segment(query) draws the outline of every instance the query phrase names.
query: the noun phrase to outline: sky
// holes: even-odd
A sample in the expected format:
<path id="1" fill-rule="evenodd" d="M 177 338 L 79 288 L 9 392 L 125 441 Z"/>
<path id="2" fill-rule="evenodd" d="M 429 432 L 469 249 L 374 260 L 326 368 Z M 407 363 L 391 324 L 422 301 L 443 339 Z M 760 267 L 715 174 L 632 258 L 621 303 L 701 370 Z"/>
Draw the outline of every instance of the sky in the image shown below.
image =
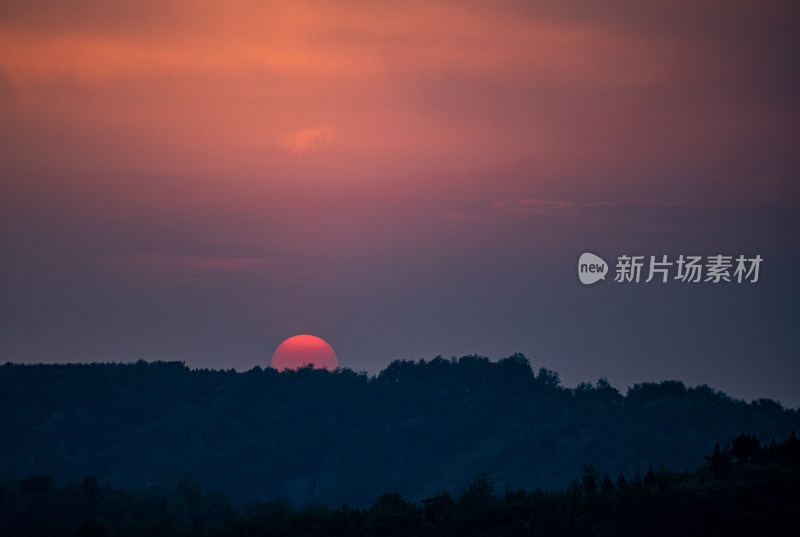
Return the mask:
<path id="1" fill-rule="evenodd" d="M 267 364 L 278 343 L 299 333 L 315 334 L 333 345 L 341 366 L 375 375 L 393 361 L 478 354 L 496 360 L 521 351 L 537 368 L 555 369 L 567 387 L 604 377 L 622 392 L 634 383 L 678 379 L 691 386 L 706 384 L 745 401 L 765 397 L 800 407 L 800 69 L 800 5 L 793 1 L 565 1 L 452 2 L 58 1 L 28 2 L 9 0 L 0 6 L 0 362 L 46 363 L 178 360 L 193 368 L 246 370 Z M 731 282 L 676 280 L 680 255 L 701 257 L 732 256 Z M 609 264 L 606 279 L 584 286 L 578 279 L 578 258 L 584 252 L 596 253 Z M 614 281 L 619 256 L 645 256 L 641 281 Z M 735 281 L 738 256 L 761 257 L 758 280 Z M 645 282 L 651 257 L 669 256 L 668 281 Z"/>

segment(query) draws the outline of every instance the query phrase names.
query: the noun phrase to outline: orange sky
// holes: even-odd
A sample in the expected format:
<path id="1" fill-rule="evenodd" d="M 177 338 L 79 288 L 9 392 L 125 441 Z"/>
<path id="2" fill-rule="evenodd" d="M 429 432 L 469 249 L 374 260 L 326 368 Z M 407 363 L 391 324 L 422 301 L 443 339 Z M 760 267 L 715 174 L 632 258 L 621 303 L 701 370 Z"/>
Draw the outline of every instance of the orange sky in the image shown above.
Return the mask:
<path id="1" fill-rule="evenodd" d="M 478 351 L 497 357 L 516 351 L 537 354 L 567 378 L 618 377 L 621 383 L 653 376 L 683 377 L 740 388 L 744 374 L 716 380 L 706 369 L 648 363 L 625 370 L 615 362 L 586 364 L 560 316 L 559 294 L 543 282 L 585 248 L 668 250 L 721 248 L 783 252 L 796 238 L 800 161 L 800 51 L 797 2 L 653 2 L 648 4 L 577 2 L 107 2 L 82 0 L 65 2 L 4 2 L 0 10 L 0 242 L 6 252 L 3 317 L 16 335 L 1 350 L 12 359 L 29 361 L 74 348 L 54 361 L 106 359 L 191 359 L 210 367 L 263 364 L 271 348 L 294 333 L 321 331 L 348 367 L 376 370 L 395 358 Z M 787 351 L 798 340 L 784 332 L 785 319 L 766 331 L 778 342 L 774 377 L 800 380 Z M 544 337 L 533 329 L 543 318 L 559 324 Z M 101 327 L 106 333 L 99 343 L 85 343 Z M 722 331 L 702 340 L 712 349 Z M 771 385 L 769 375 L 751 393 Z"/>
<path id="2" fill-rule="evenodd" d="M 471 172 L 486 175 L 524 169 L 526 188 L 561 191 L 551 183 L 568 174 L 583 174 L 618 161 L 618 182 L 643 182 L 648 168 L 664 162 L 666 153 L 724 153 L 733 144 L 757 143 L 765 130 L 788 129 L 796 118 L 785 116 L 791 95 L 754 96 L 761 88 L 753 87 L 753 70 L 768 77 L 772 68 L 735 35 L 692 32 L 680 16 L 671 21 L 665 7 L 650 13 L 587 14 L 546 6 L 421 3 L 246 3 L 166 2 L 158 7 L 122 2 L 112 8 L 96 2 L 70 2 L 68 7 L 6 7 L 1 33 L 4 115 L 21 126 L 7 153 L 22 166 L 52 166 L 103 172 L 124 170 L 142 174 L 226 174 L 234 184 L 258 181 L 322 184 L 359 181 L 374 182 L 413 176 Z M 728 9 L 725 14 L 740 31 L 753 31 L 749 11 Z M 695 17 L 719 24 L 717 15 L 698 11 Z M 732 125 L 748 124 L 750 133 L 733 132 Z M 780 9 L 765 24 L 781 23 Z M 630 185 L 624 192 L 629 195 L 646 189 Z"/>

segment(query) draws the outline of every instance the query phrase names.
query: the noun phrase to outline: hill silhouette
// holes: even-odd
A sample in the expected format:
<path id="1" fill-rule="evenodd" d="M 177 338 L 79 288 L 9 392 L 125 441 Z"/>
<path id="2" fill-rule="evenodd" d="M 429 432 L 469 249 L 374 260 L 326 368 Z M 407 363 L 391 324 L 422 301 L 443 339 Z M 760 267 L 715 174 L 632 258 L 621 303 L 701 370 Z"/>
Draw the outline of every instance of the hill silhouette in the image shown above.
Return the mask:
<path id="1" fill-rule="evenodd" d="M 719 441 L 735 438 L 745 431 L 766 443 L 786 440 L 793 430 L 800 430 L 800 413 L 769 400 L 742 402 L 706 386 L 688 388 L 678 381 L 638 384 L 623 395 L 604 380 L 570 389 L 561 386 L 556 372 L 542 369 L 535 373 L 526 357 L 517 354 L 495 362 L 479 356 L 412 362 L 398 360 L 374 377 L 344 369 L 333 372 L 308 368 L 281 372 L 256 367 L 248 372 L 193 370 L 178 362 L 114 364 L 32 365 L 5 364 L 0 371 L 0 481 L 17 480 L 42 473 L 60 480 L 77 480 L 91 474 L 101 482 L 125 487 L 172 486 L 189 477 L 205 490 L 221 491 L 237 503 L 287 498 L 295 505 L 314 503 L 366 507 L 382 493 L 390 490 L 413 502 L 447 491 L 454 494 L 479 474 L 488 477 L 497 489 L 564 489 L 588 463 L 601 474 L 632 476 L 649 468 L 679 470 L 697 468 Z"/>
<path id="2" fill-rule="evenodd" d="M 692 472 L 648 471 L 646 475 L 635 474 L 630 481 L 620 474 L 615 481 L 588 465 L 566 489 L 558 491 L 497 490 L 485 475 L 467 482 L 458 496 L 445 492 L 411 503 L 395 492 L 384 492 L 368 508 L 355 509 L 343 503 L 338 509 L 312 503 L 298 509 L 285 500 L 251 501 L 244 508 L 235 506 L 222 494 L 205 492 L 193 479 L 183 479 L 172 488 L 152 487 L 130 490 L 100 484 L 92 475 L 75 482 L 60 483 L 43 474 L 0 485 L 0 535 L 46 535 L 50 537 L 127 536 L 173 537 L 315 536 L 324 537 L 434 536 L 451 535 L 474 537 L 516 536 L 521 537 L 608 535 L 632 537 L 734 535 L 795 536 L 800 528 L 800 444 L 794 432 L 787 441 L 762 446 L 753 435 L 741 435 L 721 449 L 717 444 L 706 462 Z"/>

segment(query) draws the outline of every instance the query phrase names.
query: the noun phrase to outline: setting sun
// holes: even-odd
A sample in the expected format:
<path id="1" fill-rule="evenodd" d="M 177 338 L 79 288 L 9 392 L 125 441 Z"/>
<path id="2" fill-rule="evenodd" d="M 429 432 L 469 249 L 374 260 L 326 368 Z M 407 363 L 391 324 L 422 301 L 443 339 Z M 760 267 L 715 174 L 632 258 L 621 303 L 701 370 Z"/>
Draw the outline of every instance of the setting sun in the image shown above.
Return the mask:
<path id="1" fill-rule="evenodd" d="M 278 370 L 295 369 L 310 365 L 315 368 L 322 368 L 330 370 L 336 369 L 338 365 L 338 359 L 332 347 L 321 338 L 311 335 L 304 334 L 292 337 L 281 343 L 272 354 L 271 367 Z"/>

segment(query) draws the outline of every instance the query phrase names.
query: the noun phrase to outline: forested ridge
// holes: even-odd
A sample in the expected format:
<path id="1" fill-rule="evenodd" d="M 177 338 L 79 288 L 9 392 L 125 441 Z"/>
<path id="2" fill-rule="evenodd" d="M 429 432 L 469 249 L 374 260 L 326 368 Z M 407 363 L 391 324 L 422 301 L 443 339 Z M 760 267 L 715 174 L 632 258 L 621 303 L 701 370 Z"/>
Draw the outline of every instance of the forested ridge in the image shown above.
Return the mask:
<path id="1" fill-rule="evenodd" d="M 8 536 L 88 537 L 117 536 L 183 537 L 330 536 L 367 537 L 392 536 L 457 536 L 461 537 L 506 536 L 696 536 L 723 535 L 795 536 L 800 530 L 800 443 L 793 432 L 786 442 L 762 446 L 756 437 L 743 434 L 723 448 L 718 445 L 695 472 L 654 471 L 651 467 L 643 477 L 638 471 L 629 479 L 620 473 L 615 480 L 588 464 L 566 489 L 559 491 L 527 491 L 523 489 L 499 491 L 485 475 L 468 481 L 457 496 L 443 491 L 420 502 L 409 502 L 393 491 L 381 494 L 367 509 L 353 509 L 345 503 L 335 508 L 313 503 L 298 509 L 286 500 L 252 501 L 240 509 L 219 493 L 207 493 L 193 480 L 185 477 L 172 488 L 149 487 L 132 491 L 101 484 L 91 475 L 72 483 L 55 483 L 50 476 L 37 475 L 0 486 L 0 534 Z"/>
<path id="2" fill-rule="evenodd" d="M 93 475 L 101 484 L 135 490 L 154 486 L 170 488 L 188 479 L 203 490 L 220 491 L 238 507 L 250 501 L 288 500 L 293 506 L 348 504 L 363 510 L 387 490 L 415 503 L 444 492 L 455 496 L 478 475 L 484 475 L 499 490 L 563 490 L 589 464 L 601 475 L 633 477 L 651 468 L 675 471 L 697 468 L 718 442 L 733 439 L 745 431 L 765 444 L 785 441 L 793 430 L 800 430 L 800 414 L 767 399 L 744 403 L 705 386 L 688 388 L 678 381 L 638 384 L 623 395 L 604 380 L 570 389 L 560 386 L 557 373 L 544 369 L 534 370 L 523 355 L 515 355 L 496 362 L 477 356 L 414 362 L 397 360 L 375 377 L 345 369 L 332 372 L 308 368 L 282 372 L 257 367 L 247 372 L 192 370 L 177 362 L 118 364 L 34 365 L 6 364 L 0 367 L 0 480 L 9 483 L 41 473 L 66 484 Z"/>

